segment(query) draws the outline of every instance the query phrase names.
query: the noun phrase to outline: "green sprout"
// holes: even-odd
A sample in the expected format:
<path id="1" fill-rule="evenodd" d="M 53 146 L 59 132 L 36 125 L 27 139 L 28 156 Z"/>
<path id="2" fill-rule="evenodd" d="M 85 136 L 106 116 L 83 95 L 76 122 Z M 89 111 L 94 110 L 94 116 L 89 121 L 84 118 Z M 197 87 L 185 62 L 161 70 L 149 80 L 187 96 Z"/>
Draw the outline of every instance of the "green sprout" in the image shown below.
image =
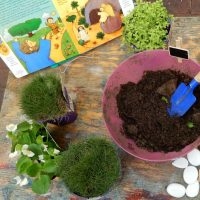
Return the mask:
<path id="1" fill-rule="evenodd" d="M 187 124 L 188 128 L 193 128 L 194 127 L 194 123 L 192 122 L 188 122 Z"/>
<path id="2" fill-rule="evenodd" d="M 161 100 L 168 104 L 169 103 L 167 98 L 163 96 L 162 96 Z"/>

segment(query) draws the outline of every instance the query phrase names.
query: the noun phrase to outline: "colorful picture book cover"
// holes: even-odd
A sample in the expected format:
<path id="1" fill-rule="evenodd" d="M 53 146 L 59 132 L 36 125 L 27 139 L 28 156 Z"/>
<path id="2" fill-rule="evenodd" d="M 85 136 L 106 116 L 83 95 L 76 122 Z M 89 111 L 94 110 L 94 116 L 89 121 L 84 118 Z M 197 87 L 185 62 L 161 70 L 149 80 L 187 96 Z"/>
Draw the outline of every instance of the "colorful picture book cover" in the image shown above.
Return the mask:
<path id="1" fill-rule="evenodd" d="M 120 36 L 122 32 L 122 20 L 123 16 L 120 4 L 118 0 L 46 0 L 41 1 L 23 0 L 13 0 L 11 1 L 5 0 L 0 3 L 0 56 L 12 72 L 18 78 L 64 61 L 81 54 Z"/>

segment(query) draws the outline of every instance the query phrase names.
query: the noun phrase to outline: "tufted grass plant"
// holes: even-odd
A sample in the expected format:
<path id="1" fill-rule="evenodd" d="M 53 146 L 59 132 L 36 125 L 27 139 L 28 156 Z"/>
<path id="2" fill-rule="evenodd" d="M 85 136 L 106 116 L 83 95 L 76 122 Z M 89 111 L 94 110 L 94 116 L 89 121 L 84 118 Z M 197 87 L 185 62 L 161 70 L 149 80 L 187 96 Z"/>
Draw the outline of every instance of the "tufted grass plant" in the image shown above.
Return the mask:
<path id="1" fill-rule="evenodd" d="M 85 197 L 95 197 L 103 194 L 108 191 L 119 178 L 120 174 L 120 161 L 117 153 L 115 148 L 113 144 L 104 138 L 91 137 L 77 142 L 70 144 L 68 150 L 63 152 L 58 163 L 58 168 L 60 172 L 60 176 L 70 191 L 80 196 Z"/>
<path id="2" fill-rule="evenodd" d="M 62 88 L 60 80 L 55 74 L 46 74 L 44 75 L 38 75 L 32 79 L 29 83 L 22 88 L 20 99 L 20 104 L 22 109 L 24 113 L 32 119 L 37 120 L 41 120 L 52 119 L 64 114 L 65 114 L 66 110 L 66 103 L 62 93 Z"/>

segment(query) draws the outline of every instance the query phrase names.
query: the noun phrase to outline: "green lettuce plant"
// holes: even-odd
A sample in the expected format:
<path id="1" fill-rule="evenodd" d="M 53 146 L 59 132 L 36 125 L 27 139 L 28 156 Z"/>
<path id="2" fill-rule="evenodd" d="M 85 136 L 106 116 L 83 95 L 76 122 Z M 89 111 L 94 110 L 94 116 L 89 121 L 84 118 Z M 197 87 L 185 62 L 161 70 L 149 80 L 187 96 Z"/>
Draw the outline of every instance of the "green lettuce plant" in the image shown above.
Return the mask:
<path id="1" fill-rule="evenodd" d="M 156 1 L 152 3 L 150 2 L 146 2 L 142 0 L 136 0 L 136 5 L 134 9 L 128 15 L 124 17 L 124 27 L 122 35 L 123 37 L 123 42 L 128 45 L 136 47 L 137 50 L 142 51 L 142 50 L 155 49 L 164 48 L 166 45 L 166 40 L 168 32 L 167 28 L 169 27 L 169 24 L 173 16 L 169 14 L 166 8 L 163 4 L 163 0 L 156 0 Z"/>
<path id="2" fill-rule="evenodd" d="M 43 194 L 47 193 L 51 185 L 51 181 L 57 174 L 57 168 L 56 159 L 59 155 L 60 152 L 58 147 L 44 126 L 35 122 L 31 121 L 24 121 L 16 125 L 12 123 L 6 127 L 7 133 L 8 138 L 12 141 L 11 152 L 8 157 L 12 158 L 17 157 L 16 170 L 20 176 L 16 176 L 17 183 L 21 186 L 25 185 L 30 182 L 33 191 L 38 194 Z M 25 177 L 22 181 L 21 177 Z M 28 181 L 29 178 L 31 181 Z"/>

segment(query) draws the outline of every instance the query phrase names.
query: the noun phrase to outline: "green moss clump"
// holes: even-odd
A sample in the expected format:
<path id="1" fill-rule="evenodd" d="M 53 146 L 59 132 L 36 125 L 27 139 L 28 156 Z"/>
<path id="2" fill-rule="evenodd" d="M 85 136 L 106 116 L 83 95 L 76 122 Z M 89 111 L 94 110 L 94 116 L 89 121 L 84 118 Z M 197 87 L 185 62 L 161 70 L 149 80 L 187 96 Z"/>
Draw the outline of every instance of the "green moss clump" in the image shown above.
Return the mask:
<path id="1" fill-rule="evenodd" d="M 120 161 L 115 148 L 112 143 L 103 138 L 92 137 L 69 145 L 69 149 L 63 153 L 58 163 L 59 166 L 60 176 L 70 191 L 80 196 L 87 197 L 93 197 L 101 195 L 108 191 L 111 186 L 119 179 L 120 173 Z"/>
<path id="2" fill-rule="evenodd" d="M 52 119 L 57 117 L 66 113 L 66 104 L 65 100 L 63 96 L 61 83 L 59 78 L 54 74 L 46 74 L 44 75 L 39 75 L 33 78 L 30 83 L 29 83 L 23 87 L 21 92 L 20 99 L 20 104 L 22 109 L 24 113 L 32 119 L 37 120 L 41 120 Z"/>

